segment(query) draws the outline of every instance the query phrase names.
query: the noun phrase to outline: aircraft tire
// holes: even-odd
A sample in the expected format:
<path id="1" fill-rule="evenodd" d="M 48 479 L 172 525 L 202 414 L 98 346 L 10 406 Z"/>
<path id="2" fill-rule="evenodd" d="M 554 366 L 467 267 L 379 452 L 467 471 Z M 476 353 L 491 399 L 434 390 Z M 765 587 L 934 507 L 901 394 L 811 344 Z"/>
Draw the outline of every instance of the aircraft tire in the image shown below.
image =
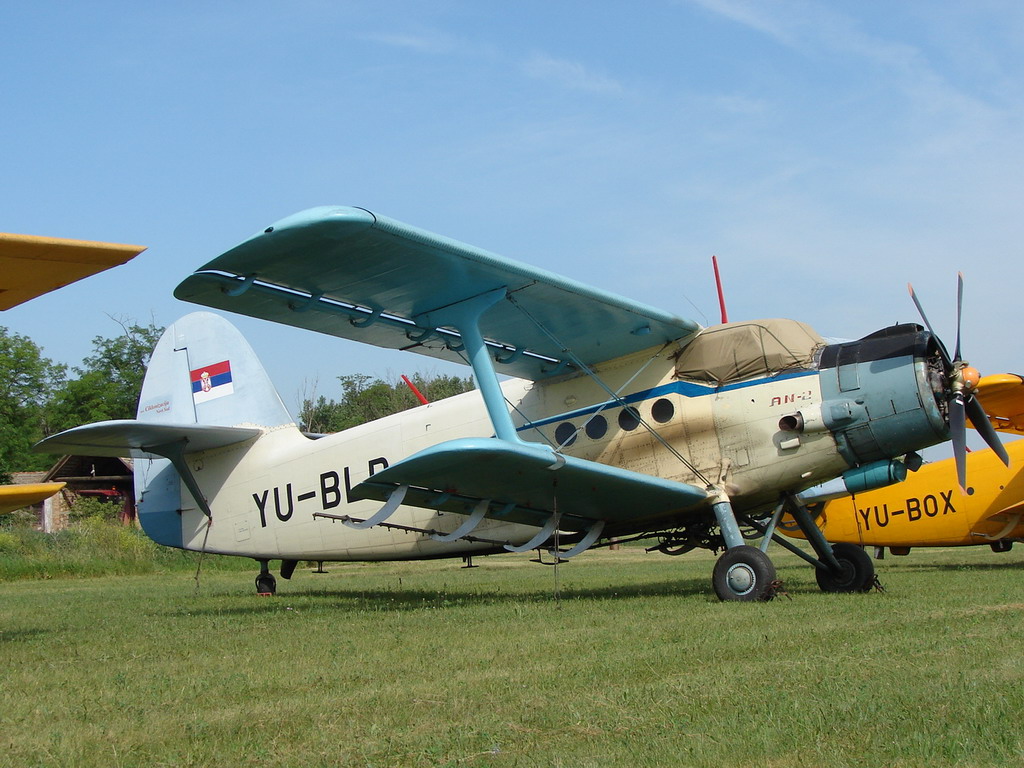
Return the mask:
<path id="1" fill-rule="evenodd" d="M 831 570 L 816 568 L 815 573 L 819 588 L 825 592 L 837 593 L 868 592 L 874 583 L 875 572 L 873 563 L 869 555 L 861 547 L 848 543 L 842 542 L 832 545 L 833 553 L 842 567 L 841 574 L 835 574 Z"/>
<path id="2" fill-rule="evenodd" d="M 256 589 L 258 594 L 263 595 L 274 595 L 276 592 L 276 578 L 268 572 L 258 574 L 255 580 Z"/>
<path id="3" fill-rule="evenodd" d="M 776 572 L 773 564 L 769 557 L 758 548 L 748 545 L 740 545 L 726 550 L 716 562 L 712 576 L 713 589 L 721 601 L 770 601 L 775 595 Z"/>

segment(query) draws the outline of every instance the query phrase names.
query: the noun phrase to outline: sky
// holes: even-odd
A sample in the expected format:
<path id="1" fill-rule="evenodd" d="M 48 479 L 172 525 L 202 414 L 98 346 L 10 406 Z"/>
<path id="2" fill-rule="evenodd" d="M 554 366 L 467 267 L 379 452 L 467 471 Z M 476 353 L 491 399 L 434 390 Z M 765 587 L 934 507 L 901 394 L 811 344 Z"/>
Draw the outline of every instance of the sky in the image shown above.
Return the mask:
<path id="1" fill-rule="evenodd" d="M 906 284 L 913 283 L 935 329 L 953 347 L 957 271 L 965 275 L 963 350 L 982 373 L 1024 372 L 1018 308 L 1024 231 L 1024 6 L 1011 0 L 868 2 L 697 0 L 491 2 L 472 0 L 417 2 L 322 0 L 148 3 L 40 1 L 7 5 L 0 31 L 0 231 L 146 245 L 136 260 L 2 314 L 0 325 L 33 339 L 55 361 L 78 365 L 97 336 L 116 336 L 123 321 L 166 325 L 197 307 L 173 299 L 173 288 L 197 267 L 283 217 L 318 205 L 355 205 L 710 325 L 720 320 L 710 256 L 721 261 L 730 320 L 791 316 L 828 337 L 856 338 L 893 323 L 918 321 Z M 233 315 L 294 413 L 302 394 L 341 395 L 336 376 L 353 374 L 470 373 L 468 369 Z"/>

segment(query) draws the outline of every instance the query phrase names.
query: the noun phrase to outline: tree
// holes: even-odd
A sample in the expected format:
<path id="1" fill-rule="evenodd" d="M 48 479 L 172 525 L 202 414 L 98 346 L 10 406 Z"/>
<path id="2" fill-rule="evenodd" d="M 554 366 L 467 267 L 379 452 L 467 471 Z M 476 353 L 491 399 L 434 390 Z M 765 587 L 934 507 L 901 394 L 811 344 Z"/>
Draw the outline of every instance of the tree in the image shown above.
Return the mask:
<path id="1" fill-rule="evenodd" d="M 145 372 L 154 347 L 163 330 L 152 323 L 145 326 L 115 318 L 123 333 L 112 338 L 98 336 L 93 339 L 93 353 L 83 359 L 82 366 L 73 368 L 78 378 L 67 381 L 54 394 L 46 409 L 46 431 L 50 434 L 82 424 L 111 419 L 130 419 L 135 418 Z"/>
<path id="2" fill-rule="evenodd" d="M 338 376 L 342 391 L 341 401 L 336 401 L 315 393 L 303 398 L 300 410 L 300 422 L 304 430 L 316 433 L 328 433 L 337 432 L 417 406 L 419 402 L 408 387 L 400 378 L 390 383 L 382 379 L 363 374 Z M 410 378 L 424 396 L 432 402 L 473 390 L 472 377 L 463 378 L 441 375 L 426 376 L 417 373 Z"/>
<path id="3" fill-rule="evenodd" d="M 46 458 L 31 451 L 31 446 L 44 435 L 44 405 L 56 387 L 64 382 L 65 368 L 42 356 L 42 350 L 29 338 L 9 332 L 7 328 L 0 326 L 0 481 L 9 482 L 10 472 L 46 468 Z"/>

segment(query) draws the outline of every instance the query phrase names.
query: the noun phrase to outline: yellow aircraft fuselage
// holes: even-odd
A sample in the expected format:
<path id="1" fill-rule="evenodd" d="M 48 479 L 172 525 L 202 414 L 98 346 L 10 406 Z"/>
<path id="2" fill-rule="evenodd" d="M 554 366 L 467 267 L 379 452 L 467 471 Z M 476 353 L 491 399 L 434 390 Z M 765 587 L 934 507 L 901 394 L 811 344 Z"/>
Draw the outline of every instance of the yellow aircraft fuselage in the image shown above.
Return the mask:
<path id="1" fill-rule="evenodd" d="M 860 545 L 893 548 L 903 554 L 908 547 L 991 544 L 1024 537 L 1024 440 L 1018 440 L 1005 445 L 1011 460 L 1010 468 L 1004 466 L 991 450 L 976 451 L 968 455 L 968 487 L 966 493 L 958 487 L 954 462 L 950 459 L 925 465 L 898 484 L 826 502 L 817 518 L 818 526 L 830 542 L 847 542 Z M 785 533 L 802 538 L 795 526 L 785 525 Z"/>

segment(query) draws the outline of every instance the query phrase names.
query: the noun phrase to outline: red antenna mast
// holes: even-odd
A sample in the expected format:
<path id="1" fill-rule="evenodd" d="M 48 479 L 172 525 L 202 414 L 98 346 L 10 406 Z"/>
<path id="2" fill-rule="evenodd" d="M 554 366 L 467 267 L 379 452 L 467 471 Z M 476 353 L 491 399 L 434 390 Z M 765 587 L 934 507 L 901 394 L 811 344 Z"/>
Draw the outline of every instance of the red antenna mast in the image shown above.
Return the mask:
<path id="1" fill-rule="evenodd" d="M 420 391 L 406 375 L 402 374 L 401 377 L 402 379 L 419 401 L 421 404 L 425 405 L 429 402 L 425 396 Z"/>
<path id="2" fill-rule="evenodd" d="M 712 257 L 715 279 L 720 307 L 721 317 L 721 321 L 723 324 L 728 322 L 728 319 L 719 267 L 718 263 L 717 256 L 713 255 Z"/>

